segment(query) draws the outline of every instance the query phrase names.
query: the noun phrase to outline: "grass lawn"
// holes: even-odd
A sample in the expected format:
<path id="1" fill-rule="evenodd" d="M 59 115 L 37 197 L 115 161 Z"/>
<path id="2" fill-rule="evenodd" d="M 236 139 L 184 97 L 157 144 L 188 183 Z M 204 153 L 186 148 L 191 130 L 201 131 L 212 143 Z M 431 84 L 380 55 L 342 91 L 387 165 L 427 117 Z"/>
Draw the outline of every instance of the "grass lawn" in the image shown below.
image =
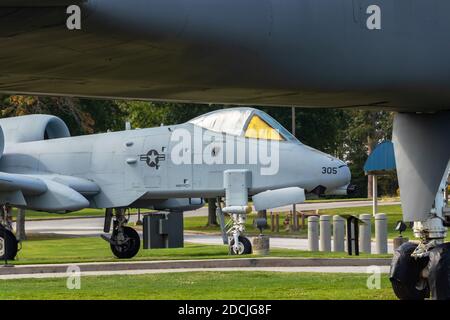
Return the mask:
<path id="1" fill-rule="evenodd" d="M 0 299 L 151 299 L 188 299 L 192 300 L 213 299 L 230 299 L 234 300 L 245 299 L 339 299 L 357 300 L 368 299 L 395 299 L 386 274 L 382 276 L 381 289 L 370 290 L 366 288 L 367 274 L 336 274 L 302 273 L 248 272 L 210 272 L 203 272 L 158 274 L 123 276 L 89 276 L 81 278 L 81 290 L 67 290 L 66 285 L 66 278 L 6 280 L 0 280 Z"/>
<path id="2" fill-rule="evenodd" d="M 108 242 L 96 237 L 84 237 L 82 238 L 44 239 L 39 239 L 24 241 L 22 249 L 19 253 L 16 261 L 10 262 L 13 264 L 36 264 L 69 263 L 102 261 L 120 261 L 112 255 Z M 186 244 L 185 248 L 145 250 L 141 249 L 137 256 L 132 259 L 132 261 L 154 260 L 199 259 L 230 258 L 243 258 L 256 257 L 255 255 L 239 256 L 232 256 L 228 255 L 228 248 L 224 245 L 214 245 Z M 275 257 L 332 257 L 336 258 L 349 257 L 346 253 L 332 253 L 314 252 L 286 249 L 280 249 L 272 248 L 270 256 Z M 389 255 L 369 255 L 363 254 L 358 257 L 392 257 Z"/>

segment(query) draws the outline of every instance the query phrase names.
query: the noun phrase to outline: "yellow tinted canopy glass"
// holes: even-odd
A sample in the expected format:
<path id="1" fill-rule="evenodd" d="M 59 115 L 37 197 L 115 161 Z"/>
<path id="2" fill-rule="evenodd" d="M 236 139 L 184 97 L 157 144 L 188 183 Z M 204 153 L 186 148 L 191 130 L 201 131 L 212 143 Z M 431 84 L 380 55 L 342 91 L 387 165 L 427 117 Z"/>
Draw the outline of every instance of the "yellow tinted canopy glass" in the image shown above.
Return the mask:
<path id="1" fill-rule="evenodd" d="M 278 132 L 278 131 L 273 128 L 267 123 L 258 116 L 254 115 L 249 123 L 245 133 L 245 137 L 249 138 L 253 138 L 271 140 L 284 140 L 282 136 Z"/>

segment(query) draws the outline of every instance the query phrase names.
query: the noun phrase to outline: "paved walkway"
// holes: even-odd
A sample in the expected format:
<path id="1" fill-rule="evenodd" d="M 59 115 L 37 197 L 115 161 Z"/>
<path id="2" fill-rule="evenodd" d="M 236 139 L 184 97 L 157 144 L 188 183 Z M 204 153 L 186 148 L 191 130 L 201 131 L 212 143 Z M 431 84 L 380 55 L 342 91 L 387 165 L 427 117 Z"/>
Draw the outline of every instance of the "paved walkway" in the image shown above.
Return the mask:
<path id="1" fill-rule="evenodd" d="M 166 273 L 213 272 L 263 272 L 289 272 L 300 273 L 304 272 L 319 273 L 373 273 L 373 269 L 369 269 L 366 267 L 270 267 L 254 268 L 248 267 L 250 268 L 217 268 L 211 269 L 197 268 L 175 269 L 145 270 L 132 270 L 110 271 L 103 271 L 81 272 L 81 276 L 103 276 L 126 275 L 158 274 Z M 43 273 L 39 274 L 30 274 L 8 275 L 0 275 L 0 280 L 28 279 L 33 278 L 64 278 L 68 277 L 68 273 Z M 389 266 L 381 266 L 378 270 L 382 273 L 389 273 Z"/>
<path id="2" fill-rule="evenodd" d="M 374 266 L 381 272 L 389 272 L 390 259 L 371 258 L 367 259 L 349 258 L 268 258 L 244 258 L 189 260 L 141 261 L 98 262 L 71 264 L 20 265 L 12 267 L 0 267 L 0 280 L 28 278 L 67 277 L 69 273 L 74 271 L 76 266 L 81 275 L 120 275 L 127 274 L 131 275 L 153 273 L 208 271 L 262 271 L 287 272 L 362 273 L 373 272 Z"/>

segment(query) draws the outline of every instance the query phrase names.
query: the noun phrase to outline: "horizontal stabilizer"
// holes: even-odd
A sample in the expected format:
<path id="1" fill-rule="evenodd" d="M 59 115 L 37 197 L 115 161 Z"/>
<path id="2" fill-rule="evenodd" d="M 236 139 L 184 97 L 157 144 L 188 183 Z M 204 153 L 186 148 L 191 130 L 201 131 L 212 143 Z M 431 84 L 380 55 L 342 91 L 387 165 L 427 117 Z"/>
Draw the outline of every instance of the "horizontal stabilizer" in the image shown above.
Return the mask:
<path id="1" fill-rule="evenodd" d="M 84 0 L 0 0 L 0 7 L 51 7 L 68 6 L 85 2 Z"/>

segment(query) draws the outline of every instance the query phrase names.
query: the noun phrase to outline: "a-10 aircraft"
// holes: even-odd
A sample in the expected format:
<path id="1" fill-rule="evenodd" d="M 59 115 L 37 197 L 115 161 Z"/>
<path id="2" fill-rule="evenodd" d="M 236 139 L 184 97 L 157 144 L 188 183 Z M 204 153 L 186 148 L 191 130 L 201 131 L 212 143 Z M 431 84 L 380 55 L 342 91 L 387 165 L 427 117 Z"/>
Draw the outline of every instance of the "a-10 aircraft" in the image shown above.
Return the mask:
<path id="1" fill-rule="evenodd" d="M 249 211 L 247 195 L 253 196 L 254 206 L 259 210 L 300 202 L 305 199 L 305 191 L 320 194 L 346 194 L 350 181 L 350 170 L 344 162 L 303 144 L 266 113 L 252 108 L 231 108 L 211 112 L 183 124 L 135 130 L 71 137 L 68 128 L 60 118 L 48 115 L 33 115 L 0 119 L 1 145 L 5 147 L 0 158 L 0 202 L 9 206 L 50 212 L 63 213 L 89 208 L 115 209 L 115 216 L 111 215 L 111 210 L 106 210 L 105 230 L 109 232 L 111 219 L 114 219 L 112 235 L 108 238 L 113 252 L 118 258 L 131 258 L 138 252 L 140 244 L 139 234 L 133 229 L 126 226 L 125 208 L 149 208 L 161 210 L 182 211 L 203 206 L 202 198 L 214 198 L 227 196 L 223 212 L 231 214 L 233 225 L 230 232 L 231 253 L 242 254 L 251 252 L 251 244 L 243 235 L 246 215 Z M 17 244 L 11 231 L 3 230 L 0 235 L 4 255 L 6 244 L 9 258 L 13 258 L 17 251 Z"/>
<path id="2" fill-rule="evenodd" d="M 409 243 L 400 248 L 394 260 L 390 278 L 397 296 L 403 299 L 422 299 L 429 296 L 439 299 L 450 298 L 450 244 L 445 242 L 449 217 L 444 210 L 442 196 L 450 158 L 450 44 L 447 40 L 450 29 L 450 2 L 446 0 L 415 1 L 411 0 L 188 0 L 0 0 L 0 34 L 2 38 L 0 54 L 0 92 L 51 95 L 227 103 L 234 104 L 342 108 L 351 107 L 372 110 L 396 110 L 393 138 L 404 220 L 414 223 L 414 233 L 420 240 L 420 244 Z"/>

